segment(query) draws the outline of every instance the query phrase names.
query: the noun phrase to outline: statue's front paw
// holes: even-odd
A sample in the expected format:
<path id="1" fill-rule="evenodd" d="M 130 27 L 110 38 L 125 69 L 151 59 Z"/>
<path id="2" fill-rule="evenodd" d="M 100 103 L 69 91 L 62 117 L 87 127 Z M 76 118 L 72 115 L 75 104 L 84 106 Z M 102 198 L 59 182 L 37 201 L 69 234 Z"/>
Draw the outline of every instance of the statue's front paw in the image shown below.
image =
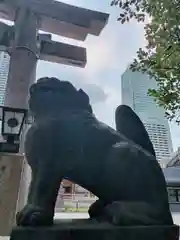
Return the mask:
<path id="1" fill-rule="evenodd" d="M 99 219 L 103 218 L 105 206 L 105 203 L 99 199 L 97 200 L 93 203 L 90 205 L 88 212 L 91 219 Z"/>
<path id="2" fill-rule="evenodd" d="M 105 214 L 107 221 L 114 225 L 123 225 L 122 222 L 122 217 L 123 219 L 122 212 L 123 212 L 122 209 L 121 203 L 117 202 L 114 202 L 106 206 L 105 210 Z"/>
<path id="3" fill-rule="evenodd" d="M 47 211 L 39 207 L 35 206 L 28 204 L 30 205 L 26 205 L 21 211 L 17 213 L 16 218 L 16 222 L 18 226 L 49 226 L 53 224 L 53 214 L 47 213 Z"/>

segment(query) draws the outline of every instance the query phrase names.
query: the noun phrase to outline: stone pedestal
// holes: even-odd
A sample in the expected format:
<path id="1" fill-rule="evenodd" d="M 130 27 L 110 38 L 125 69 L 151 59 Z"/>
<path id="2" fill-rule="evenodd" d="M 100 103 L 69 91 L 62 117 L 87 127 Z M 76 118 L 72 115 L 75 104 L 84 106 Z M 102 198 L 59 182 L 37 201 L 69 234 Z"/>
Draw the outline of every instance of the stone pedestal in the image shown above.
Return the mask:
<path id="1" fill-rule="evenodd" d="M 20 183 L 21 179 L 21 175 L 23 164 L 24 156 L 22 155 L 12 155 L 8 154 L 10 155 L 1 155 L 0 158 L 0 236 L 8 236 L 10 233 L 15 220 L 15 216 L 17 204 L 17 199 L 18 199 Z"/>
<path id="2" fill-rule="evenodd" d="M 13 229 L 10 240 L 41 240 L 39 239 L 48 240 L 59 240 L 63 239 L 70 240 L 114 240 L 179 240 L 179 227 L 174 225 L 175 226 L 151 226 L 145 227 L 141 226 L 131 227 L 116 227 L 106 223 L 96 223 L 90 220 L 62 220 L 51 227 L 38 228 L 25 228 L 17 227 Z"/>

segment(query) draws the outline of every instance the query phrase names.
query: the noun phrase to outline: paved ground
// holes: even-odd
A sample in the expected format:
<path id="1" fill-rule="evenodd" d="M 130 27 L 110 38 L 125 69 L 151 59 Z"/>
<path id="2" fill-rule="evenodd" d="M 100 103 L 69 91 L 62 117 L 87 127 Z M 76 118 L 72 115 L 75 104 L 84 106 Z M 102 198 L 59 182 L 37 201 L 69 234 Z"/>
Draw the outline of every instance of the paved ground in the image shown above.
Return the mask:
<path id="1" fill-rule="evenodd" d="M 71 218 L 74 219 L 83 219 L 84 217 L 84 219 L 88 218 L 89 214 L 88 216 L 88 213 L 81 213 L 75 212 L 77 213 L 56 213 L 55 216 L 56 219 L 60 219 L 58 218 L 65 219 Z"/>

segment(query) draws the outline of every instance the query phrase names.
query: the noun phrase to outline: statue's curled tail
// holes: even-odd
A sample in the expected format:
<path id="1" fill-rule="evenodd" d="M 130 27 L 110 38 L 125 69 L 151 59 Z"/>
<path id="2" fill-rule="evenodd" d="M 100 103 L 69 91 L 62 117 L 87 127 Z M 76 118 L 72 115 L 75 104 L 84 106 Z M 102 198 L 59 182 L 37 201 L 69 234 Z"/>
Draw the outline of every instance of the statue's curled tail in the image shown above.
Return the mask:
<path id="1" fill-rule="evenodd" d="M 145 128 L 144 125 L 140 119 L 137 115 L 129 106 L 125 105 L 121 105 L 119 106 L 118 106 L 115 113 L 115 117 L 116 127 L 117 131 L 125 136 L 130 140 L 131 140 L 136 144 L 140 146 L 144 149 L 150 153 L 154 156 L 155 156 L 155 151 L 152 143 L 149 137 L 148 133 Z"/>

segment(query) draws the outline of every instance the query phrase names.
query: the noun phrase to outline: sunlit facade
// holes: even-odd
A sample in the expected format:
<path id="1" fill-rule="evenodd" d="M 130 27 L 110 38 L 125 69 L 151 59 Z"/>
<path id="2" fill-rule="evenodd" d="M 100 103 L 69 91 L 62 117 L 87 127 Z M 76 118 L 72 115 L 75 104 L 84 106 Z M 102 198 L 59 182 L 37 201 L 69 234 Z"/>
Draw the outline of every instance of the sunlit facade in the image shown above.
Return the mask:
<path id="1" fill-rule="evenodd" d="M 157 87 L 155 79 L 150 79 L 147 75 L 137 72 L 133 72 L 128 69 L 122 74 L 121 82 L 122 92 L 122 104 L 125 104 L 131 107 L 138 115 L 141 119 L 144 124 L 153 143 L 158 161 L 163 168 L 170 159 L 173 151 L 169 125 L 167 120 L 165 117 L 165 113 L 163 108 L 158 106 L 155 102 L 153 98 L 148 95 L 148 89 L 152 88 L 156 89 Z"/>

